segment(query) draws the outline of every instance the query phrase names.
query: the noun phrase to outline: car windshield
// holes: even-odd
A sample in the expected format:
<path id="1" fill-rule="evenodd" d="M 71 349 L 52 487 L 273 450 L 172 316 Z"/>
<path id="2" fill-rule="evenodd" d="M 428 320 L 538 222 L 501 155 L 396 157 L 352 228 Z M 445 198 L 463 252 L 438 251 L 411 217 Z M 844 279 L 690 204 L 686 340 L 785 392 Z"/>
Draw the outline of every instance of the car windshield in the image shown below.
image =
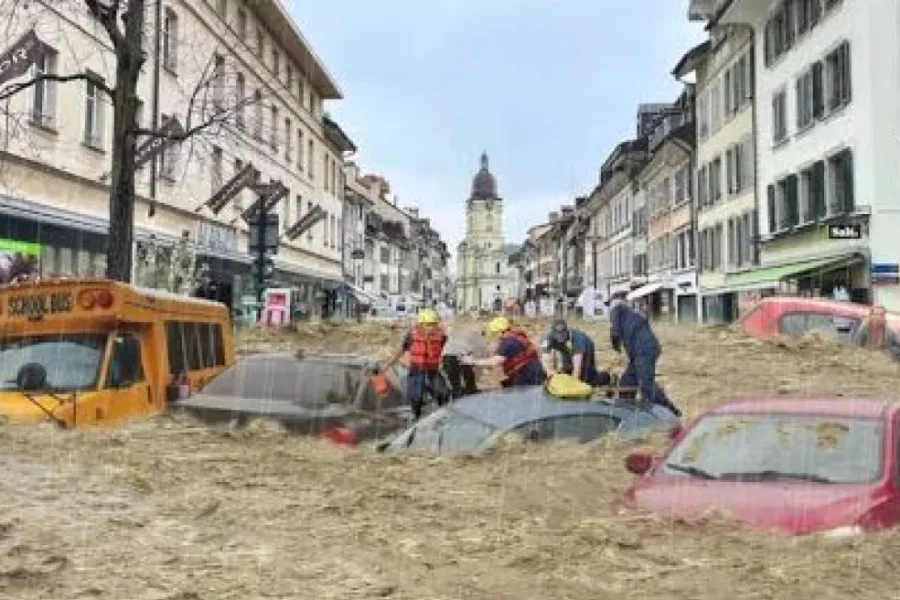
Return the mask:
<path id="1" fill-rule="evenodd" d="M 30 336 L 14 336 L 0 337 L 0 391 L 78 390 L 96 387 L 107 335 L 92 334 L 65 334 Z"/>
<path id="2" fill-rule="evenodd" d="M 446 454 L 465 453 L 474 451 L 496 432 L 496 429 L 451 409 L 443 408 L 427 416 L 398 438 L 394 445 L 397 450 Z"/>
<path id="3" fill-rule="evenodd" d="M 883 434 L 881 420 L 817 415 L 759 414 L 733 414 L 706 416 L 675 446 L 663 465 L 663 472 L 672 475 L 710 479 L 766 480 L 802 480 L 826 483 L 871 483 L 881 476 L 881 457 Z"/>

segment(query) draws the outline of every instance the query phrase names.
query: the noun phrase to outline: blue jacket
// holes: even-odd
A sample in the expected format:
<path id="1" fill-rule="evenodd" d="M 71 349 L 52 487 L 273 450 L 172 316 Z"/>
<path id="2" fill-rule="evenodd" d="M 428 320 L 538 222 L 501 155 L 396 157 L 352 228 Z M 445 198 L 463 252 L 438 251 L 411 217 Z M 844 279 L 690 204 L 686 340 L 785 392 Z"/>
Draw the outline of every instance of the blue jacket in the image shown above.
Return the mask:
<path id="1" fill-rule="evenodd" d="M 619 351 L 623 344 L 627 355 L 631 360 L 636 356 L 654 357 L 659 355 L 661 350 L 659 343 L 645 316 L 625 303 L 620 303 L 612 308 L 610 312 L 610 337 L 613 348 Z"/>
<path id="2" fill-rule="evenodd" d="M 594 341 L 585 333 L 577 329 L 570 329 L 569 341 L 561 344 L 554 340 L 552 332 L 545 338 L 542 344 L 542 352 L 557 351 L 562 355 L 563 365 L 561 372 L 572 373 L 573 365 L 572 356 L 579 354 L 583 354 L 582 373 L 578 374 L 573 374 L 588 380 L 593 380 L 597 373 Z"/>

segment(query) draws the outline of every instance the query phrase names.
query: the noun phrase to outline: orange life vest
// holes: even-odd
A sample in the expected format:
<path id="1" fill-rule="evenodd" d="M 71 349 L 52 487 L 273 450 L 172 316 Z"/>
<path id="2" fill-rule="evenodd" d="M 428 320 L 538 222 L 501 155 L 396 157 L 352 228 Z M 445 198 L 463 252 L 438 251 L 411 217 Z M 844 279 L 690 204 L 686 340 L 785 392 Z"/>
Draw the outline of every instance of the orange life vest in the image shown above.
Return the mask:
<path id="1" fill-rule="evenodd" d="M 533 360 L 540 358 L 538 352 L 525 331 L 518 327 L 514 327 L 502 334 L 501 339 L 516 339 L 522 346 L 522 350 L 514 356 L 505 359 L 502 364 L 502 368 L 505 376 L 509 377 L 515 374 Z"/>
<path id="2" fill-rule="evenodd" d="M 426 330 L 424 326 L 418 325 L 411 330 L 409 354 L 409 366 L 411 370 L 422 371 L 435 371 L 439 369 L 446 334 L 442 328 L 437 327 L 430 331 Z"/>

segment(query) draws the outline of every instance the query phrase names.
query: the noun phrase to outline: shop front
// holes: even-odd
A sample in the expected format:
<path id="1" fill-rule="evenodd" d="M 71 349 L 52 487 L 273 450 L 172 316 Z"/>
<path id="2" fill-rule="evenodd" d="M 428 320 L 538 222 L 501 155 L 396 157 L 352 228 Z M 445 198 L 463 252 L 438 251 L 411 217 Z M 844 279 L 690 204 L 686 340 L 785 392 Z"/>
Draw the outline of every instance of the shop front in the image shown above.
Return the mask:
<path id="1" fill-rule="evenodd" d="M 699 318 L 698 297 L 698 284 L 697 273 L 693 270 L 676 272 L 672 276 L 672 282 L 674 290 L 674 298 L 676 314 L 676 322 L 680 324 L 696 324 Z"/>

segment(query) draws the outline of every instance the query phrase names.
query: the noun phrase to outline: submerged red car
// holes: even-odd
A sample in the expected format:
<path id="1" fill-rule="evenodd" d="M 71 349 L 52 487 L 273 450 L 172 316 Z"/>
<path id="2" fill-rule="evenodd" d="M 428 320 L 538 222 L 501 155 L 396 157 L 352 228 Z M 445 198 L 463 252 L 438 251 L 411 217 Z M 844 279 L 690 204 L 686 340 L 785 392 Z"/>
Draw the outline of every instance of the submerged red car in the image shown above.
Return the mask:
<path id="1" fill-rule="evenodd" d="M 637 451 L 626 458 L 626 469 L 641 476 L 626 489 L 626 503 L 665 516 L 690 521 L 700 519 L 711 511 L 719 510 L 748 525 L 795 535 L 822 533 L 837 535 L 876 531 L 900 524 L 900 404 L 875 399 L 841 400 L 769 399 L 726 403 L 704 414 L 679 435 L 663 456 Z"/>

